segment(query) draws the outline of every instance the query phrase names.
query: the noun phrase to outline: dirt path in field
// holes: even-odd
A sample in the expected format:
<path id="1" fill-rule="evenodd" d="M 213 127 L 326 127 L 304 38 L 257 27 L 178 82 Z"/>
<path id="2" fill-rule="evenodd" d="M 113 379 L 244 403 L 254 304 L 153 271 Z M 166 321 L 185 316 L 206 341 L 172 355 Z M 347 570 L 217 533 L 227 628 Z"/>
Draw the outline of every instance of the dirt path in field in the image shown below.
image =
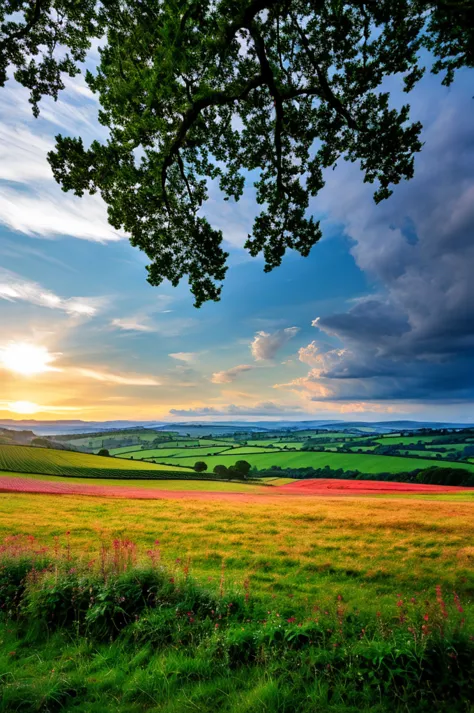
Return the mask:
<path id="1" fill-rule="evenodd" d="M 309 497 L 323 497 L 371 495 L 387 495 L 399 493 L 420 494 L 437 494 L 459 492 L 474 489 L 446 486 L 420 485 L 400 483 L 389 483 L 377 481 L 366 481 L 323 479 L 298 481 L 283 486 L 265 487 L 255 486 L 254 492 L 239 493 L 235 492 L 184 490 L 167 490 L 156 488 L 142 488 L 131 485 L 109 486 L 79 483 L 70 483 L 47 481 L 25 477 L 0 476 L 0 493 L 21 493 L 63 495 L 78 495 L 135 499 L 177 499 L 210 500 L 229 500 L 235 502 L 262 502 L 275 501 L 284 496 Z"/>

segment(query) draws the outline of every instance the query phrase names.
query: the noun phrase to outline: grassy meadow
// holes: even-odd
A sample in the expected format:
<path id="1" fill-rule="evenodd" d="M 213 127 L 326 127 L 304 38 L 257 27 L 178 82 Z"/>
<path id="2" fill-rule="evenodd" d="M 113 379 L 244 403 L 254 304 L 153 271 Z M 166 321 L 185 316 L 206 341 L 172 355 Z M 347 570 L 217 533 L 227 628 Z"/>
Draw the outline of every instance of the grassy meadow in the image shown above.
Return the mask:
<path id="1" fill-rule="evenodd" d="M 469 711 L 474 679 L 469 672 L 473 629 L 474 564 L 474 502 L 465 502 L 453 495 L 442 498 L 280 498 L 278 504 L 184 501 L 132 501 L 81 497 L 11 494 L 0 499 L 0 591 L 11 610 L 11 619 L 0 622 L 1 656 L 1 711 L 175 712 L 282 713 L 325 711 L 387 713 L 394 711 Z M 53 559 L 49 569 L 28 578 L 18 608 L 12 586 L 33 551 L 35 561 Z"/>
<path id="2" fill-rule="evenodd" d="M 241 502 L 184 500 L 176 501 L 117 501 L 104 498 L 11 494 L 0 500 L 0 537 L 21 534 L 35 535 L 41 543 L 52 545 L 56 536 L 64 539 L 66 530 L 70 532 L 70 544 L 77 553 L 89 557 L 96 556 L 102 539 L 129 538 L 145 549 L 158 539 L 164 561 L 170 565 L 178 558 L 191 558 L 192 570 L 197 579 L 211 577 L 217 582 L 224 562 L 228 581 L 234 586 L 251 576 L 255 593 L 270 593 L 278 599 L 290 595 L 297 606 L 310 605 L 314 598 L 336 595 L 340 589 L 361 608 L 372 610 L 386 596 L 390 602 L 397 591 L 413 592 L 433 588 L 439 582 L 469 597 L 474 595 L 474 502 L 458 501 L 455 494 L 445 501 L 436 495 L 427 500 L 416 497 L 399 499 L 380 496 L 376 498 L 279 498 L 276 503 Z"/>
<path id="3" fill-rule="evenodd" d="M 226 713 L 402 713 L 471 713 L 474 709 L 474 491 L 465 488 L 444 495 L 420 494 L 326 497 L 285 495 L 278 487 L 293 480 L 285 477 L 268 477 L 265 485 L 213 479 L 213 465 L 245 460 L 256 468 L 326 466 L 364 472 L 405 472 L 442 463 L 434 435 L 426 443 L 434 457 L 415 457 L 410 434 L 381 453 L 355 453 L 351 448 L 375 449 L 390 442 L 387 437 L 303 432 L 260 439 L 225 433 L 225 439 L 145 433 L 144 441 L 122 444 L 130 434 L 109 435 L 111 457 L 29 446 L 0 446 L 0 477 L 113 486 L 126 495 L 128 488 L 181 490 L 186 497 L 178 500 L 71 496 L 4 492 L 0 500 L 0 713 L 17 711 L 101 713 L 208 713 L 215 711 Z M 450 436 L 460 458 L 451 467 L 472 469 L 459 437 Z M 90 448 L 91 437 L 70 439 L 69 446 Z M 205 460 L 208 470 L 200 477 L 192 468 L 197 460 Z M 163 466 L 140 458 L 165 459 Z"/>

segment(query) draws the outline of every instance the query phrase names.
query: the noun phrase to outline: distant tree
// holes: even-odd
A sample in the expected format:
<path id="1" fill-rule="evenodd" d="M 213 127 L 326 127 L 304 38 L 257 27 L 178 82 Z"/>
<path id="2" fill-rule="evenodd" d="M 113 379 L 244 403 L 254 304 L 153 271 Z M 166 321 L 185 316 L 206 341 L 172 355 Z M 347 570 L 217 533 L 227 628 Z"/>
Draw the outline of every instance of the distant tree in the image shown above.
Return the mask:
<path id="1" fill-rule="evenodd" d="M 228 470 L 226 466 L 224 465 L 216 465 L 213 470 L 214 474 L 218 476 L 219 477 L 226 477 L 228 474 Z"/>
<path id="2" fill-rule="evenodd" d="M 235 468 L 240 475 L 241 473 L 241 477 L 245 478 L 246 479 L 247 478 L 251 468 L 251 464 L 244 460 L 240 460 L 235 463 Z"/>
<path id="3" fill-rule="evenodd" d="M 241 479 L 244 477 L 243 476 L 242 472 L 238 470 L 238 469 L 235 465 L 231 465 L 228 469 L 228 477 L 231 478 Z"/>
<path id="4" fill-rule="evenodd" d="M 204 472 L 206 471 L 208 467 L 206 463 L 202 461 L 197 461 L 194 465 L 194 470 L 199 473 Z"/>
<path id="5" fill-rule="evenodd" d="M 105 448 L 101 448 L 103 449 L 100 449 L 97 455 L 101 456 L 105 456 L 109 457 L 110 455 L 109 450 Z"/>

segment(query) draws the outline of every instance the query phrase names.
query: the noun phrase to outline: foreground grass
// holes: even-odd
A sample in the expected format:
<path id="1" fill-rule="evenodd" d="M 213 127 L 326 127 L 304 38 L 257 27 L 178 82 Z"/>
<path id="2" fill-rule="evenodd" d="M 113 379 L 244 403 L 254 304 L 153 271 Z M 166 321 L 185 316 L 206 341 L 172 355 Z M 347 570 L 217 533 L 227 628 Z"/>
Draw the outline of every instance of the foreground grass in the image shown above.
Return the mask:
<path id="1" fill-rule="evenodd" d="M 168 713 L 223 711 L 229 713 L 311 713 L 323 711 L 388 713 L 394 711 L 427 712 L 432 710 L 468 713 L 474 693 L 473 644 L 466 622 L 467 613 L 457 594 L 450 599 L 439 584 L 435 596 L 404 598 L 398 593 L 394 612 L 384 609 L 371 616 L 361 612 L 342 595 L 326 596 L 310 608 L 298 607 L 291 599 L 277 608 L 270 598 L 253 595 L 247 579 L 242 592 L 225 588 L 222 576 L 217 592 L 193 581 L 187 568 L 180 572 L 162 567 L 157 543 L 147 552 L 148 564 L 142 565 L 134 542 L 115 540 L 111 547 L 102 547 L 99 559 L 86 565 L 74 560 L 68 543 L 45 550 L 34 539 L 18 537 L 5 543 L 0 562 L 0 593 L 2 608 L 0 631 L 0 711 L 150 711 Z"/>
<path id="2" fill-rule="evenodd" d="M 224 568 L 226 583 L 239 586 L 249 576 L 255 593 L 309 605 L 321 596 L 337 595 L 342 588 L 353 604 L 363 610 L 374 612 L 386 601 L 392 608 L 399 589 L 409 592 L 432 591 L 438 583 L 469 598 L 474 597 L 474 503 L 453 500 L 410 498 L 287 498 L 281 495 L 273 502 L 260 502 L 135 500 L 20 494 L 4 494 L 0 500 L 0 537 L 16 534 L 33 534 L 49 545 L 69 531 L 72 551 L 87 558 L 97 555 L 98 539 L 129 538 L 144 548 L 159 539 L 163 560 L 169 564 L 190 558 L 192 574 L 216 587 Z"/>

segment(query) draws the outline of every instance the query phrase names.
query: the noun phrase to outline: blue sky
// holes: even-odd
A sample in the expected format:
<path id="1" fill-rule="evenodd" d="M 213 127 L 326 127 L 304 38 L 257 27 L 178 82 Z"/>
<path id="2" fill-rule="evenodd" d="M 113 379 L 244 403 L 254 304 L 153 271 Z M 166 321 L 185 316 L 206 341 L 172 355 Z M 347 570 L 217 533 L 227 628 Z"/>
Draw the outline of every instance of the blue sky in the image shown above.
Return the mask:
<path id="1" fill-rule="evenodd" d="M 53 180 L 45 157 L 57 133 L 83 136 L 86 143 L 103 132 L 96 119 L 98 105 L 80 77 L 69 83 L 59 102 L 43 101 L 39 121 L 32 118 L 26 92 L 11 80 L 0 93 L 0 417 L 19 418 L 27 413 L 39 418 L 131 419 L 246 418 L 351 418 L 369 420 L 404 417 L 472 421 L 474 394 L 474 159 L 472 73 L 463 72 L 452 89 L 441 88 L 439 78 L 426 77 L 410 99 L 413 118 L 423 120 L 425 149 L 416 160 L 416 179 L 396 187 L 393 198 L 376 207 L 372 199 L 373 186 L 364 185 L 357 165 L 343 163 L 327 175 L 327 184 L 310 209 L 323 222 L 324 238 L 306 259 L 288 253 L 281 268 L 264 275 L 262 259 L 249 257 L 242 246 L 251 227 L 255 209 L 251 184 L 238 204 L 223 203 L 214 191 L 205 213 L 223 231 L 231 257 L 222 300 L 195 310 L 188 286 L 151 288 L 146 282 L 146 257 L 108 225 L 101 197 L 76 198 L 62 192 Z M 400 81 L 391 80 L 396 103 Z"/>

